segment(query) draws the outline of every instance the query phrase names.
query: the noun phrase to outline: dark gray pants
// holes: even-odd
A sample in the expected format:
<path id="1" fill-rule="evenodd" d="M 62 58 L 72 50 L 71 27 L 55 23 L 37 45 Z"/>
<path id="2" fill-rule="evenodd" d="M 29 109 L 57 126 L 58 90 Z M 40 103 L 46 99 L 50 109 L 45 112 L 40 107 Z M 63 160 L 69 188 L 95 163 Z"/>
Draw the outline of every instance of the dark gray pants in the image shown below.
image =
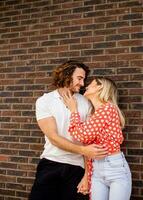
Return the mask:
<path id="1" fill-rule="evenodd" d="M 78 166 L 67 164 L 56 162 L 45 159 L 41 159 L 37 167 L 37 171 L 35 181 L 32 188 L 29 198 L 29 200 L 82 200 L 87 199 L 86 197 L 80 194 L 77 194 L 77 186 L 83 176 L 84 172 L 84 169 L 79 166 Z"/>

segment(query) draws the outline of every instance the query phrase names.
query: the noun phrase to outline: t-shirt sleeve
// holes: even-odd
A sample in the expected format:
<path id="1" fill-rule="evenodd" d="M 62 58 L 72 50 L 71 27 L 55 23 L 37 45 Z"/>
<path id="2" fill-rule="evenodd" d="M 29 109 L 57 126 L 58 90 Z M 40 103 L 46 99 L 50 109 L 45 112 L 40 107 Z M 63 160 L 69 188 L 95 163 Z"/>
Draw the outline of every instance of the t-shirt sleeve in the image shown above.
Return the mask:
<path id="1" fill-rule="evenodd" d="M 50 104 L 48 102 L 44 97 L 41 97 L 37 99 L 36 104 L 36 117 L 37 121 L 41 119 L 48 118 L 48 117 L 52 117 L 52 113 L 50 108 Z"/>

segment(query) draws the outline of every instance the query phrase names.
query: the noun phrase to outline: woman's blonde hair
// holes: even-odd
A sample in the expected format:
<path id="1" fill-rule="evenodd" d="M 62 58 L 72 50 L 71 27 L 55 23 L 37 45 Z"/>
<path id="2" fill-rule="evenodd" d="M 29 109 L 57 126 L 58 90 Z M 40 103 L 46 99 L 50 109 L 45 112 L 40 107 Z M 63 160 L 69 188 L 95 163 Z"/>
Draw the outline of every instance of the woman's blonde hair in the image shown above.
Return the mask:
<path id="1" fill-rule="evenodd" d="M 109 102 L 108 101 L 114 104 L 116 107 L 118 111 L 119 116 L 122 129 L 125 125 L 125 119 L 122 112 L 118 106 L 117 99 L 117 87 L 114 81 L 106 77 L 95 77 L 95 79 L 97 83 L 97 85 L 101 85 L 103 86 L 100 91 L 99 89 L 99 94 L 98 94 L 101 101 L 105 102 Z"/>

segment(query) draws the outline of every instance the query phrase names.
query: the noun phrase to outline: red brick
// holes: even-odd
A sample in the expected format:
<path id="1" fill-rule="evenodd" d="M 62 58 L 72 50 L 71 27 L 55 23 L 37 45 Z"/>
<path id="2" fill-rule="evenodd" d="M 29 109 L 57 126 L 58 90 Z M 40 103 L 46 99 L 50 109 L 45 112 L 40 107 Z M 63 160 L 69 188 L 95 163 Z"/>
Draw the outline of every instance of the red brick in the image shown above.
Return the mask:
<path id="1" fill-rule="evenodd" d="M 59 57 L 76 57 L 80 56 L 80 52 L 78 51 L 73 51 L 69 52 L 61 52 L 59 53 Z"/>
<path id="2" fill-rule="evenodd" d="M 78 7 L 82 6 L 82 2 L 74 2 L 70 3 L 72 2 L 66 2 L 68 3 L 64 2 L 66 3 L 62 4 L 62 8 L 64 9 L 71 8 Z"/>
<path id="3" fill-rule="evenodd" d="M 142 59 L 142 55 L 138 54 L 135 54 L 131 53 L 133 54 L 128 54 L 118 55 L 117 58 L 119 60 L 136 60 L 139 59 L 137 60 Z"/>
<path id="4" fill-rule="evenodd" d="M 141 32 L 142 29 L 140 25 L 139 27 L 135 26 L 137 27 L 127 27 L 129 28 L 125 27 L 121 28 L 118 29 L 118 33 L 136 33 L 134 32 L 138 33 L 136 32 Z"/>
<path id="5" fill-rule="evenodd" d="M 57 27 L 61 27 L 66 26 L 64 27 L 69 26 L 70 26 L 70 22 L 68 21 L 62 21 L 64 22 L 59 21 L 61 22 L 54 22 L 50 24 L 50 27 L 54 28 Z"/>
<path id="6" fill-rule="evenodd" d="M 140 46 L 142 44 L 142 40 L 126 40 L 122 41 L 119 41 L 118 44 L 120 46 L 128 46 L 126 47 L 135 46 Z"/>
<path id="7" fill-rule="evenodd" d="M 74 25 L 79 25 L 88 24 L 92 23 L 92 19 L 79 19 L 75 20 L 72 20 L 71 24 Z"/>
<path id="8" fill-rule="evenodd" d="M 56 46 L 54 47 L 49 47 L 48 50 L 50 52 L 57 52 L 68 51 L 68 46 Z"/>
<path id="9" fill-rule="evenodd" d="M 94 37 L 86 37 L 82 38 L 82 43 L 87 43 L 100 42 L 104 41 L 104 37 L 102 36 L 96 36 Z"/>
<path id="10" fill-rule="evenodd" d="M 82 14 L 80 13 L 76 13 L 72 14 L 66 15 L 61 15 L 61 19 L 62 21 L 65 20 L 80 19 L 81 19 Z"/>
<path id="11" fill-rule="evenodd" d="M 113 55 L 104 55 L 106 56 L 102 55 L 104 56 L 93 56 L 93 61 L 115 61 L 116 59 L 117 58 Z"/>
<path id="12" fill-rule="evenodd" d="M 0 155 L 0 161 L 8 161 L 8 156 L 6 155 Z"/>
<path id="13" fill-rule="evenodd" d="M 130 52 L 129 51 L 129 49 L 127 48 L 113 48 L 111 49 L 106 49 L 105 52 L 107 54 L 122 54 Z"/>
<path id="14" fill-rule="evenodd" d="M 115 8 L 116 9 L 107 10 L 106 12 L 108 17 L 108 15 L 117 15 L 118 12 L 118 15 L 122 14 L 120 15 L 126 14 L 130 12 L 130 9 L 128 8 L 123 8 L 119 9 Z"/>

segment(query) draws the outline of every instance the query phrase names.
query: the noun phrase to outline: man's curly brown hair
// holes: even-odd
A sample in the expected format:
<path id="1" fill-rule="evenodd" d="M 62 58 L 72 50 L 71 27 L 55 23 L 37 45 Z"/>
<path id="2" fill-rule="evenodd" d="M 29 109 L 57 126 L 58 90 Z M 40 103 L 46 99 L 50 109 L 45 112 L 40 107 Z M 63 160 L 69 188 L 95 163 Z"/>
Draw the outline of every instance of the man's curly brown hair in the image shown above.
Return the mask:
<path id="1" fill-rule="evenodd" d="M 85 72 L 85 78 L 86 80 L 88 73 L 89 75 L 89 67 L 82 63 L 75 60 L 70 60 L 68 61 L 56 68 L 53 72 L 53 82 L 54 86 L 56 86 L 58 88 L 63 87 L 67 87 L 71 84 L 72 80 L 72 76 L 74 71 L 75 71 L 76 68 L 82 68 Z"/>

